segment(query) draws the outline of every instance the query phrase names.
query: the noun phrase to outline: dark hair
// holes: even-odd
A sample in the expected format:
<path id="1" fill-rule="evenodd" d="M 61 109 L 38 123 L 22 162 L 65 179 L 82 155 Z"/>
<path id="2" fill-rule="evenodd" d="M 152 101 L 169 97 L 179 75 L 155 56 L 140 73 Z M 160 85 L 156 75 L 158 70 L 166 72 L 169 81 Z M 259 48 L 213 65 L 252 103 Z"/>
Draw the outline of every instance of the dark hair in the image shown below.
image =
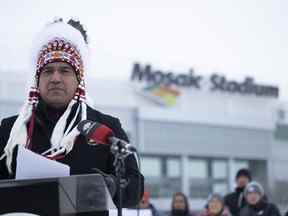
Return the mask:
<path id="1" fill-rule="evenodd" d="M 184 200 L 185 204 L 185 210 L 186 214 L 188 214 L 190 210 L 189 205 L 188 199 L 186 195 L 184 193 L 180 192 L 177 192 L 173 194 L 172 198 L 171 207 L 172 211 L 174 210 L 174 206 L 175 198 L 178 196 L 182 196 Z"/>
<path id="2" fill-rule="evenodd" d="M 87 36 L 87 32 L 84 28 L 82 24 L 80 23 L 81 22 L 73 19 L 71 19 L 66 23 L 70 25 L 79 31 L 83 37 L 85 42 L 86 42 L 87 45 L 88 43 Z"/>
<path id="3" fill-rule="evenodd" d="M 248 178 L 250 182 L 252 179 L 252 178 L 251 174 L 249 170 L 245 168 L 242 169 L 238 170 L 237 174 L 236 175 L 236 181 L 239 177 L 243 176 Z"/>

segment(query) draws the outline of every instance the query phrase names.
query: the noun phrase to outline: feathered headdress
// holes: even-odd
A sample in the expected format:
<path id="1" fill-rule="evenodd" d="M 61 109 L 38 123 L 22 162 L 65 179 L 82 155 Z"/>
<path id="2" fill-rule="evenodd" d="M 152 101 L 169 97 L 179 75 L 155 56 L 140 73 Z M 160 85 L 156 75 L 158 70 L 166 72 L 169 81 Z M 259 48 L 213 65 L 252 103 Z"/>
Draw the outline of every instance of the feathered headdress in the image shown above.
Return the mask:
<path id="1" fill-rule="evenodd" d="M 52 146 L 49 150 L 43 153 L 46 156 L 52 158 L 60 154 L 68 154 L 72 149 L 76 138 L 79 134 L 79 132 L 76 128 L 72 128 L 78 115 L 81 115 L 81 120 L 85 120 L 87 117 L 86 108 L 86 96 L 84 76 L 84 71 L 86 71 L 88 66 L 88 49 L 86 32 L 79 21 L 72 19 L 65 23 L 62 19 L 58 19 L 53 22 L 46 25 L 44 29 L 40 32 L 36 38 L 32 52 L 32 70 L 34 74 L 30 87 L 28 97 L 21 110 L 11 130 L 9 139 L 4 150 L 4 153 L 0 159 L 6 158 L 7 167 L 10 173 L 12 172 L 11 168 L 13 148 L 18 145 L 29 148 L 31 141 L 34 125 L 34 120 L 35 110 L 39 100 L 39 88 L 38 90 L 39 77 L 42 69 L 46 64 L 57 61 L 61 61 L 69 63 L 74 69 L 79 83 L 73 99 L 71 100 L 66 109 L 54 127 L 50 141 Z M 66 126 L 68 116 L 71 112 L 71 109 L 74 104 L 77 104 L 76 112 L 68 126 Z"/>

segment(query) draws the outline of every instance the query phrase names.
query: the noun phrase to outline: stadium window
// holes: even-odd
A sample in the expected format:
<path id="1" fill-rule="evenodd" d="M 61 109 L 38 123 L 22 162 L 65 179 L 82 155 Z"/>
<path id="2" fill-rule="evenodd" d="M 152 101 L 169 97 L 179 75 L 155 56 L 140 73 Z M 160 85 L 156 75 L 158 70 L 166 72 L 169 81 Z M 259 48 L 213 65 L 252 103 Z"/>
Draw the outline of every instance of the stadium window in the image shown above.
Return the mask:
<path id="1" fill-rule="evenodd" d="M 141 157 L 141 170 L 142 174 L 146 177 L 161 177 L 162 175 L 161 167 L 162 168 L 161 162 L 161 158 L 154 157 L 150 157 L 144 156 L 146 157 Z"/>
<path id="2" fill-rule="evenodd" d="M 207 179 L 208 177 L 208 171 L 207 160 L 203 159 L 190 159 L 189 162 L 189 170 L 188 175 L 189 173 L 189 178 L 198 179 Z"/>
<path id="3" fill-rule="evenodd" d="M 205 159 L 198 159 L 192 158 L 188 160 L 188 166 L 189 168 L 188 172 L 189 180 L 189 196 L 193 198 L 207 198 L 210 192 L 210 186 L 208 172 L 208 164 L 209 160 Z"/>
<path id="4" fill-rule="evenodd" d="M 142 172 L 145 177 L 145 190 L 148 190 L 152 198 L 163 197 L 171 197 L 175 191 L 181 191 L 181 164 L 180 157 L 161 156 L 151 155 L 141 155 L 141 168 Z"/>
<path id="5" fill-rule="evenodd" d="M 225 160 L 213 159 L 215 160 L 211 160 L 211 177 L 212 191 L 216 193 L 225 194 L 228 192 L 228 162 L 229 161 Z"/>
<path id="6" fill-rule="evenodd" d="M 167 170 L 167 174 L 166 174 L 168 178 L 179 178 L 181 175 L 181 166 L 180 159 L 178 158 L 167 158 L 166 162 Z"/>

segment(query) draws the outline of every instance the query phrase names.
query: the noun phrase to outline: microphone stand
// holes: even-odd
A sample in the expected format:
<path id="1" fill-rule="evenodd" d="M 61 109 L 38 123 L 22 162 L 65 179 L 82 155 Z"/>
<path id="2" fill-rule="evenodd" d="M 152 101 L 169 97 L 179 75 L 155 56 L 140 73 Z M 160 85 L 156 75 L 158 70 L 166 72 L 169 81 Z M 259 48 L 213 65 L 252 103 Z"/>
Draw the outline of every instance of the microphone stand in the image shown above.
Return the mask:
<path id="1" fill-rule="evenodd" d="M 118 187 L 117 193 L 119 201 L 117 209 L 118 216 L 122 216 L 122 202 L 123 204 L 122 195 L 122 177 L 124 176 L 125 172 L 125 159 L 131 152 L 129 151 L 117 142 L 114 142 L 111 146 L 111 151 L 114 155 L 115 158 L 113 164 L 115 168 L 116 174 L 117 183 Z M 123 189 L 125 187 L 124 185 Z"/>

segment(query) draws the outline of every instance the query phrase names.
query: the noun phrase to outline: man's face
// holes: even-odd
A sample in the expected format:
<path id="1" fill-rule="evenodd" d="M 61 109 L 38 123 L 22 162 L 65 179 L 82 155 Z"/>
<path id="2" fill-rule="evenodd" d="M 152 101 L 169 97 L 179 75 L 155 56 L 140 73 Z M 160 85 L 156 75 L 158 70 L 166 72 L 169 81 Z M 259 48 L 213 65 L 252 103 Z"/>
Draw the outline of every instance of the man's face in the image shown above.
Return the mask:
<path id="1" fill-rule="evenodd" d="M 250 181 L 249 178 L 248 178 L 245 176 L 239 176 L 236 180 L 237 187 L 242 188 L 246 187 L 246 186 L 249 182 Z"/>
<path id="2" fill-rule="evenodd" d="M 62 108 L 68 105 L 72 98 L 73 98 L 78 85 L 78 81 L 74 70 L 71 65 L 65 62 L 54 62 L 48 64 L 44 66 L 40 73 L 39 82 L 39 89 L 41 98 L 50 106 L 56 108 Z"/>
<path id="3" fill-rule="evenodd" d="M 246 202 L 247 200 L 248 204 L 252 205 L 256 205 L 259 201 L 261 198 L 260 194 L 256 192 L 249 192 L 246 197 Z"/>

